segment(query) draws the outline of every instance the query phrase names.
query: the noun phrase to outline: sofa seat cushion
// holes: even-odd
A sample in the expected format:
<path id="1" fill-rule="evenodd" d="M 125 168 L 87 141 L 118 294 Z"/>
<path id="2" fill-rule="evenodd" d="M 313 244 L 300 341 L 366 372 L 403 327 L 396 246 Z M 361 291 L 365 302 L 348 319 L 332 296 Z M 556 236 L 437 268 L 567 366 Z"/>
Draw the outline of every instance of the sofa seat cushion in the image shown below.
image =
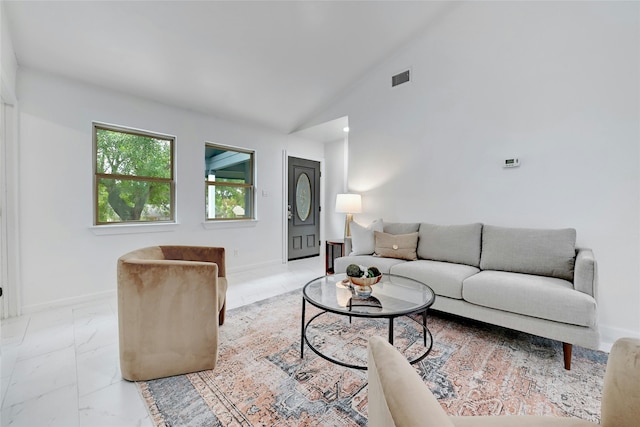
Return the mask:
<path id="1" fill-rule="evenodd" d="M 336 273 L 345 273 L 348 265 L 353 264 L 361 265 L 367 267 L 376 266 L 380 271 L 380 272 L 388 274 L 390 272 L 390 268 L 395 265 L 408 262 L 400 259 L 390 258 L 386 258 L 370 255 L 362 255 L 358 256 L 348 256 L 336 258 L 334 266 Z"/>
<path id="2" fill-rule="evenodd" d="M 426 284 L 433 290 L 436 295 L 457 299 L 462 299 L 462 291 L 463 281 L 467 278 L 479 272 L 478 268 L 462 264 L 456 264 L 438 261 L 422 260 L 418 260 L 395 265 L 391 267 L 391 273 L 394 274 L 411 278 Z"/>
<path id="3" fill-rule="evenodd" d="M 572 284 L 568 281 L 556 278 L 517 273 L 498 271 L 483 271 L 464 280 L 462 294 L 464 300 L 471 303 L 486 307 L 563 323 L 587 327 L 593 327 L 596 323 L 596 302 L 594 298 L 584 293 L 574 290 Z"/>

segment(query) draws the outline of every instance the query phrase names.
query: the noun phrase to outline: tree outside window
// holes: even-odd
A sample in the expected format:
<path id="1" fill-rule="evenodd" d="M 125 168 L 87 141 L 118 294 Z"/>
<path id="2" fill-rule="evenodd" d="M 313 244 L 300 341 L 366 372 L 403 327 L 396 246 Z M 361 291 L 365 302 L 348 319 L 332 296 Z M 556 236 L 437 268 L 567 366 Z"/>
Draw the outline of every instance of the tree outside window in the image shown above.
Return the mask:
<path id="1" fill-rule="evenodd" d="M 254 219 L 254 155 L 253 151 L 211 144 L 205 144 L 205 185 L 206 189 L 205 200 L 205 211 L 207 220 L 247 220 Z"/>
<path id="2" fill-rule="evenodd" d="M 174 137 L 103 124 L 94 123 L 95 183 L 95 225 L 120 223 L 167 222 L 174 221 L 174 173 L 173 169 Z"/>

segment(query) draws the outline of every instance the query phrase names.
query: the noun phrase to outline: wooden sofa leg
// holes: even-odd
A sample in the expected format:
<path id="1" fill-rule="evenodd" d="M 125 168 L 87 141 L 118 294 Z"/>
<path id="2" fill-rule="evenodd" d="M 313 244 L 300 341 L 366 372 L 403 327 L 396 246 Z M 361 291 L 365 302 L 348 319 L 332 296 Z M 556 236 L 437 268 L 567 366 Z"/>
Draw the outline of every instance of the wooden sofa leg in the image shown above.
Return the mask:
<path id="1" fill-rule="evenodd" d="M 222 308 L 219 313 L 219 325 L 223 325 L 225 319 L 226 305 L 226 300 Z"/>
<path id="2" fill-rule="evenodd" d="M 571 368 L 572 348 L 572 344 L 567 343 L 563 343 L 564 364 L 564 366 L 566 370 L 570 370 Z"/>

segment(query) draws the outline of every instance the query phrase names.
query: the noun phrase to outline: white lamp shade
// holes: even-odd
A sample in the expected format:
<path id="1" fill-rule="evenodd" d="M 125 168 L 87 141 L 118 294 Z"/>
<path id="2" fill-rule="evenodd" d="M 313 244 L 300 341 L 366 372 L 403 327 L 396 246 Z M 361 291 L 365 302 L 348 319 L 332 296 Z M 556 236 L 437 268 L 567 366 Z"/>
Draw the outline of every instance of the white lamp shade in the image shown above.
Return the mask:
<path id="1" fill-rule="evenodd" d="M 335 209 L 337 213 L 362 213 L 361 196 L 358 194 L 337 194 L 336 199 L 336 209 Z"/>

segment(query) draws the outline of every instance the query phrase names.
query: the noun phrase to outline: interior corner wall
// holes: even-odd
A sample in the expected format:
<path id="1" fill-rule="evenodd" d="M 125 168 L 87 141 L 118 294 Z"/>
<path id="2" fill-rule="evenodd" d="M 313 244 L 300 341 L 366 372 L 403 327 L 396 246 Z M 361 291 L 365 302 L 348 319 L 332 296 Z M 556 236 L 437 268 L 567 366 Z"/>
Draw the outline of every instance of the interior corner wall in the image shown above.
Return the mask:
<path id="1" fill-rule="evenodd" d="M 5 11 L 4 10 L 4 2 L 0 2 L 0 77 L 2 96 L 5 102 L 15 101 L 15 92 L 17 69 L 18 67 L 9 30 Z"/>
<path id="2" fill-rule="evenodd" d="M 3 289 L 3 297 L 0 301 L 0 309 L 1 317 L 15 316 L 20 314 L 20 294 L 19 290 L 20 276 L 19 267 L 20 263 L 18 254 L 19 240 L 18 230 L 19 226 L 17 181 L 18 177 L 17 165 L 19 156 L 18 143 L 17 139 L 18 107 L 16 96 L 16 78 L 18 66 L 4 8 L 4 2 L 0 2 L 0 145 L 0 188 L 2 192 L 0 196 L 0 207 L 2 211 L 0 222 L 0 242 L 2 246 L 0 260 L 0 284 Z"/>
<path id="3" fill-rule="evenodd" d="M 345 139 L 324 143 L 326 164 L 325 179 L 326 198 L 325 202 L 326 220 L 326 237 L 330 239 L 339 239 L 344 237 L 345 218 L 344 214 L 335 212 L 335 196 L 346 191 L 344 184 L 345 165 L 344 164 L 344 155 Z"/>
<path id="4" fill-rule="evenodd" d="M 18 75 L 18 94 L 20 105 L 20 223 L 23 308 L 25 312 L 113 293 L 116 288 L 116 261 L 119 256 L 136 248 L 162 244 L 225 246 L 227 270 L 234 270 L 281 263 L 284 206 L 283 191 L 283 150 L 312 158 L 323 158 L 324 145 L 268 129 L 186 111 L 34 70 L 20 68 Z M 93 215 L 92 120 L 163 133 L 176 136 L 176 208 L 178 225 L 171 231 L 148 233 L 97 235 L 92 232 Z M 204 193 L 203 165 L 205 141 L 255 150 L 257 166 L 256 198 L 258 221 L 250 226 L 234 226 L 226 224 L 210 229 L 204 229 Z"/>
<path id="5" fill-rule="evenodd" d="M 349 115 L 349 189 L 362 193 L 366 212 L 359 216 L 364 223 L 379 217 L 393 221 L 419 221 L 446 224 L 481 222 L 494 225 L 539 228 L 576 228 L 578 246 L 593 248 L 599 269 L 598 307 L 602 342 L 611 342 L 621 336 L 640 336 L 640 39 L 640 2 L 459 2 L 433 22 L 425 32 L 372 71 L 314 121 Z M 410 67 L 412 82 L 391 89 L 391 76 Z M 505 159 L 519 157 L 520 168 L 502 168 Z"/>

